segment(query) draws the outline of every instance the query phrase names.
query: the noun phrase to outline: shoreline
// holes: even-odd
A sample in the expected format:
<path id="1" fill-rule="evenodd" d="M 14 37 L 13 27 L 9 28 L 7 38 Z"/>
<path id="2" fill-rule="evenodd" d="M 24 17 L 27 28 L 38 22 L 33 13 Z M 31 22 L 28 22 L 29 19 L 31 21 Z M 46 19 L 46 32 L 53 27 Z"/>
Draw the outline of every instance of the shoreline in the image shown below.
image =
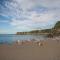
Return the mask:
<path id="1" fill-rule="evenodd" d="M 60 44 L 60 40 L 55 37 L 55 39 L 53 38 L 50 39 L 50 38 L 46 40 L 42 41 L 39 41 L 43 44 L 42 45 L 38 45 L 38 42 L 37 45 L 34 41 L 33 44 L 29 41 L 27 41 L 24 43 L 22 44 L 24 45 L 17 44 L 17 42 L 12 44 L 13 45 L 4 44 L 0 44 L 0 60 L 60 60 Z M 57 41 L 58 39 L 59 41 Z M 28 43 L 29 43 L 29 44 L 28 45 Z"/>

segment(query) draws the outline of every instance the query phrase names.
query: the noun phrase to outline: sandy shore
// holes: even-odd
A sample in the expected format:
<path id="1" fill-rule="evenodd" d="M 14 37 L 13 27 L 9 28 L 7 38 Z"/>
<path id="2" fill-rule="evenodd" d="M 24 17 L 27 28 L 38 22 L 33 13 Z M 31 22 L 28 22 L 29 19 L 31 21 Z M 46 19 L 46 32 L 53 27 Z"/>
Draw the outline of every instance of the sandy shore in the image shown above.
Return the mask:
<path id="1" fill-rule="evenodd" d="M 21 46 L 16 44 L 10 45 L 3 45 L 5 44 L 1 45 L 0 46 L 0 60 L 60 60 L 60 41 L 52 40 L 51 39 L 49 40 L 44 41 L 44 42 L 43 46 L 34 45 L 30 45 L 24 46 L 25 45 Z"/>

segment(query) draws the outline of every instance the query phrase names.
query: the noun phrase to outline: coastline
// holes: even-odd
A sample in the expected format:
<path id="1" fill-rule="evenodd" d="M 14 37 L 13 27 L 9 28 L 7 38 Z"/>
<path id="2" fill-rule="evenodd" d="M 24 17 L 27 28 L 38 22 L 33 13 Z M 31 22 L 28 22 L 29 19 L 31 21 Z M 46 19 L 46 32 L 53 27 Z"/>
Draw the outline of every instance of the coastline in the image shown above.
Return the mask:
<path id="1" fill-rule="evenodd" d="M 36 45 L 33 43 L 33 45 L 31 45 L 31 41 L 30 44 L 25 44 L 23 43 L 23 45 L 20 45 L 16 43 L 13 43 L 12 45 L 7 45 L 7 44 L 0 44 L 0 60 L 60 60 L 60 40 L 59 39 L 60 39 L 60 36 L 58 40 L 57 37 L 54 38 L 49 38 L 49 39 L 43 41 L 43 45 L 42 46 Z M 29 41 L 26 41 L 25 43 Z M 58 41 L 59 40 L 59 41 Z M 41 42 L 42 42 L 42 41 Z"/>

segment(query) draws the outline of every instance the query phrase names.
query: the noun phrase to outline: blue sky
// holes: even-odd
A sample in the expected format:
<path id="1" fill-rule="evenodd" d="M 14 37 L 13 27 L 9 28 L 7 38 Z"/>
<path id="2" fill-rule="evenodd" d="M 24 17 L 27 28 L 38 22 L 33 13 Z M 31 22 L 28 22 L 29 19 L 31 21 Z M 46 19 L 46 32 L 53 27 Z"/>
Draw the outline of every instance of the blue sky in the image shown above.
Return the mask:
<path id="1" fill-rule="evenodd" d="M 16 33 L 18 31 L 28 31 L 35 30 L 40 29 L 38 30 L 42 29 L 46 29 L 51 28 L 55 25 L 56 21 L 60 21 L 60 0 L 0 0 L 0 34 L 7 34 Z"/>

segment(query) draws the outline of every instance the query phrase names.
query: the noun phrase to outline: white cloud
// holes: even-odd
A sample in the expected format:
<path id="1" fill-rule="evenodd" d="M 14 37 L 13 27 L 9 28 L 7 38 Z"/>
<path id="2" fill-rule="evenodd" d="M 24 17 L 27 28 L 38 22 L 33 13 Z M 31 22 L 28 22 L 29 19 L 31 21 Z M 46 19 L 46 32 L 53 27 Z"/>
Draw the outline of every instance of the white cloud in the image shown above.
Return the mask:
<path id="1" fill-rule="evenodd" d="M 31 12 L 33 13 L 29 16 L 27 17 L 30 19 L 27 20 L 23 19 L 25 20 L 20 20 L 12 19 L 11 21 L 11 25 L 17 25 L 22 24 L 23 25 L 30 24 L 33 23 L 31 24 L 36 23 L 42 23 L 40 22 L 44 23 L 45 21 L 45 23 L 53 19 L 54 15 L 54 14 L 51 13 L 39 14 Z"/>
<path id="2" fill-rule="evenodd" d="M 40 13 L 42 14 L 33 13 L 31 17 L 31 20 L 37 23 L 37 22 L 40 23 L 38 22 L 42 23 L 40 22 L 45 23 L 53 19 L 54 15 L 53 13 Z"/>
<path id="3" fill-rule="evenodd" d="M 46 7 L 51 8 L 59 7 L 60 9 L 60 0 L 33 0 L 34 3 L 38 5 L 42 5 Z"/>
<path id="4" fill-rule="evenodd" d="M 12 2 L 6 2 L 5 5 L 7 7 L 7 9 L 9 12 L 6 11 L 4 12 L 6 14 L 12 16 L 13 18 L 16 18 L 16 19 L 21 17 L 23 18 L 23 17 L 27 17 L 28 15 L 27 14 L 30 14 L 32 12 L 28 11 L 30 9 L 34 8 L 34 7 L 38 7 L 38 6 L 46 7 L 48 9 L 48 11 L 50 11 L 50 12 L 55 14 L 56 13 L 57 15 L 60 14 L 59 11 L 60 11 L 59 7 L 60 8 L 60 0 L 58 0 L 56 1 L 56 0 L 12 0 Z M 4 8 L 3 5 L 2 8 Z M 33 15 L 34 13 L 32 13 Z M 5 9 L 6 9 L 6 8 Z M 59 10 L 59 11 L 58 11 Z M 33 12 L 34 12 L 34 11 Z M 47 12 L 48 13 L 48 12 Z M 58 14 L 57 13 L 58 13 Z"/>
<path id="5" fill-rule="evenodd" d="M 48 26 L 49 23 L 51 24 L 51 21 L 54 22 L 54 19 L 56 21 L 60 19 L 60 0 L 12 0 L 11 2 L 7 1 L 5 3 L 6 8 L 4 6 L 1 6 L 2 10 L 4 11 L 1 13 L 0 14 L 7 15 L 7 16 L 11 16 L 12 18 L 11 18 L 11 21 L 9 23 L 11 26 L 15 26 L 16 28 L 20 28 L 21 29 L 22 28 L 23 29 L 25 27 L 27 29 L 27 28 L 30 28 L 30 29 L 33 28 L 34 29 L 34 28 L 40 28 L 41 27 L 41 23 L 43 24 L 44 22 L 45 24 L 43 26 L 45 26 L 45 27 Z M 43 9 L 43 11 L 42 12 L 39 12 L 39 9 L 41 9 L 42 10 L 41 7 L 44 8 L 45 7 L 46 8 L 46 11 Z M 38 11 L 37 10 L 34 10 L 32 11 L 32 9 L 36 8 L 36 9 L 38 9 Z M 5 21 L 0 21 L 0 22 L 5 22 Z M 37 8 L 37 7 L 39 7 Z M 45 12 L 43 13 L 43 12 Z M 50 22 L 48 23 L 48 22 Z M 30 11 L 31 10 L 31 11 Z M 37 12 L 36 11 L 37 11 Z M 38 12 L 39 12 L 39 13 Z M 46 24 L 46 25 L 45 24 Z"/>
<path id="6" fill-rule="evenodd" d="M 47 24 L 50 20 L 54 19 L 53 16 L 54 18 L 54 14 L 50 13 L 46 14 L 48 13 L 40 14 L 38 14 L 34 12 L 35 13 L 31 12 L 33 13 L 29 16 L 28 15 L 29 20 L 17 20 L 13 19 L 10 21 L 10 25 L 14 26 L 16 29 L 24 29 L 22 28 L 27 29 L 38 29 L 42 28 L 43 30 L 44 26 L 46 29 L 46 26 L 52 28 L 51 27 L 49 24 Z M 54 24 L 54 23 L 53 22 L 53 24 Z M 44 24 L 44 25 L 43 26 L 43 24 Z M 47 26 L 47 25 L 48 25 L 49 26 Z"/>
<path id="7" fill-rule="evenodd" d="M 60 11 L 59 7 L 60 9 L 60 0 L 55 1 L 57 0 L 13 0 L 10 2 L 6 1 L 5 4 L 5 6 L 8 8 L 4 8 L 2 5 L 2 9 L 6 11 L 4 13 L 4 11 L 2 12 L 6 15 L 8 15 L 13 16 L 11 17 L 18 19 L 16 18 L 24 17 L 28 17 L 25 15 L 32 13 L 29 11 L 28 10 L 33 8 L 36 7 L 41 6 L 39 7 L 43 6 L 41 7 L 46 7 L 49 11 L 55 14 L 56 12 L 57 16 L 59 13 L 60 14 L 58 11 L 59 10 Z M 7 10 L 8 10 L 8 11 L 7 12 Z M 57 13 L 58 13 L 58 14 L 57 14 Z"/>

